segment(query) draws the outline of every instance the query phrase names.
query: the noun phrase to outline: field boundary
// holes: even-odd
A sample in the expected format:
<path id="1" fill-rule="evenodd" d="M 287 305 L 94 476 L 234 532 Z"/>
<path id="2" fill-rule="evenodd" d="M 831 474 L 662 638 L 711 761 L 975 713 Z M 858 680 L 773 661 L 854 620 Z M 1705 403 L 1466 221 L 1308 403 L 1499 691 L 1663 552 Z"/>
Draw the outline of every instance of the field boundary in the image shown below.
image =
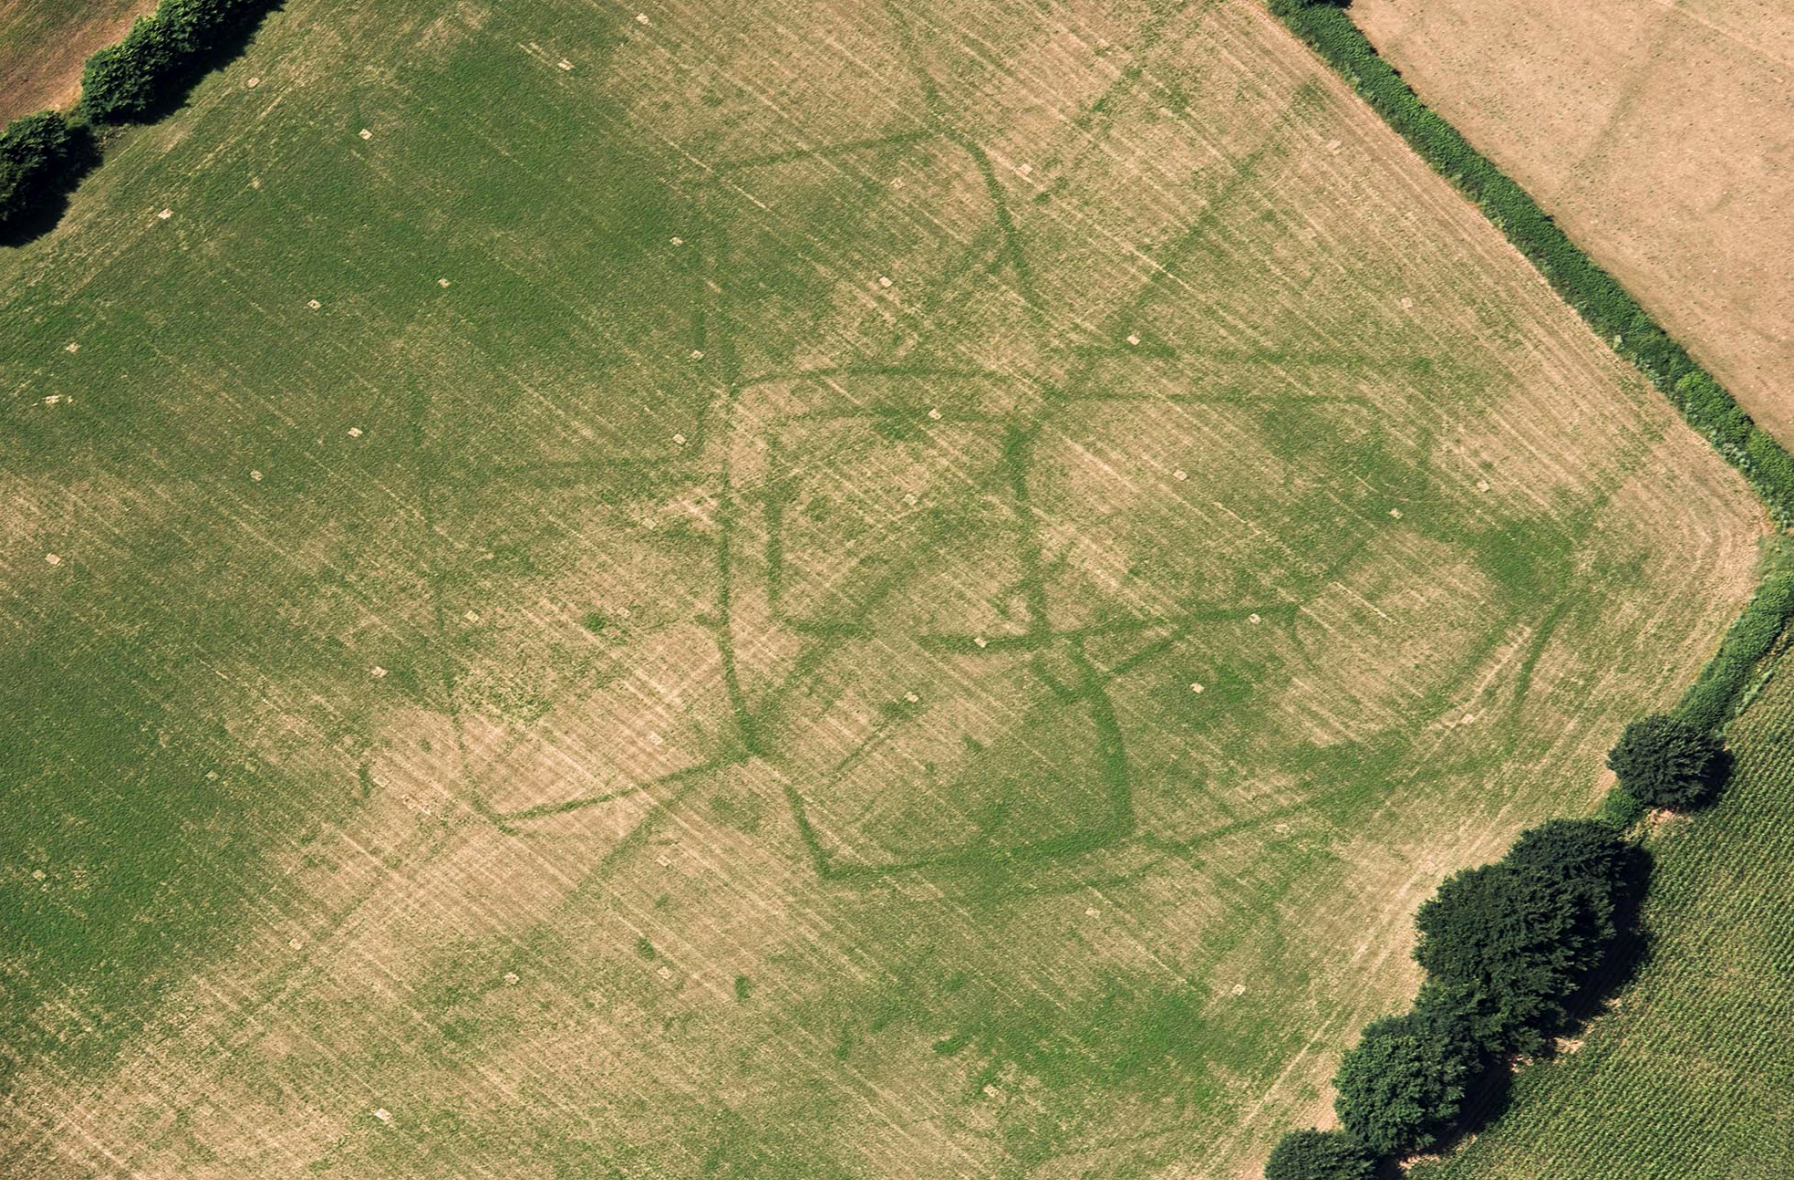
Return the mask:
<path id="1" fill-rule="evenodd" d="M 1613 351 L 1642 371 L 1721 456 L 1744 475 L 1778 527 L 1794 527 L 1794 460 L 1778 441 L 1755 424 L 1724 388 L 1614 278 L 1575 244 L 1535 200 L 1424 102 L 1377 51 L 1342 6 L 1323 0 L 1266 0 L 1272 14 L 1323 58 L 1424 161 L 1471 200 Z"/>
<path id="2" fill-rule="evenodd" d="M 1765 539 L 1753 595 L 1675 707 L 1675 715 L 1704 731 L 1719 732 L 1754 699 L 1775 671 L 1794 610 L 1794 463 L 1780 443 L 1755 423 L 1723 387 L 1614 278 L 1570 239 L 1531 196 L 1426 104 L 1379 53 L 1345 10 L 1350 0 L 1266 0 L 1271 14 L 1322 58 L 1430 167 L 1465 195 L 1616 354 L 1642 372 L 1722 458 L 1741 473 L 1766 510 L 1775 530 Z M 1371 1151 L 1384 1161 L 1407 1152 L 1368 1148 L 1336 1132 L 1293 1131 L 1284 1135 L 1266 1173 L 1295 1174 L 1331 1150 L 1371 1168 Z M 1610 789 L 1593 816 L 1638 846 L 1647 834 L 1647 809 L 1618 784 Z M 1475 1120 L 1480 1101 L 1464 1089 L 1481 1089 L 1504 1066 L 1497 1060 L 1477 1082 L 1455 1091 L 1462 1098 L 1447 1152 Z M 1410 1015 L 1378 1023 L 1426 1022 L 1426 988 Z M 1644 871 L 1642 895 L 1652 891 L 1648 870 Z M 1434 1142 L 1432 1134 L 1421 1134 L 1422 1147 Z"/>

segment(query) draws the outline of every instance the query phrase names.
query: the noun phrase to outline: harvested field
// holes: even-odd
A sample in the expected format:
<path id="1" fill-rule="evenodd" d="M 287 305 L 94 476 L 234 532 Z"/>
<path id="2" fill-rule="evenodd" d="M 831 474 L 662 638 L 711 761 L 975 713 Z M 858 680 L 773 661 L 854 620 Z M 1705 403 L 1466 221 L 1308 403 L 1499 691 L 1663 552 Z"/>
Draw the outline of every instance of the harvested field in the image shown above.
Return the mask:
<path id="1" fill-rule="evenodd" d="M 5 80 L 0 89 L 0 125 L 20 115 L 49 107 L 68 108 L 78 99 L 80 77 L 86 57 L 96 49 L 120 40 L 138 14 L 153 9 L 156 0 L 0 0 L 0 68 Z"/>
<path id="2" fill-rule="evenodd" d="M 1423 98 L 1540 201 L 1577 243 L 1610 272 L 1718 378 L 1756 419 L 1785 442 L 1794 438 L 1794 134 L 1794 9 L 1760 0 L 1624 0 L 1597 6 L 1518 0 L 1494 4 L 1449 0 L 1356 0 L 1351 13 L 1364 32 Z"/>
<path id="3" fill-rule="evenodd" d="M 179 113 L 120 142 L 51 235 L 0 258 L 0 636 L 5 898 L 5 1067 L 15 1124 L 0 1170 L 27 1175 L 848 1177 L 1250 1175 L 1282 1129 L 1326 1115 L 1326 1078 L 1362 1023 L 1409 1000 L 1408 917 L 1444 873 L 1495 854 L 1528 822 L 1593 804 L 1601 752 L 1640 704 L 1672 702 L 1748 594 L 1760 519 L 1739 481 L 1479 217 L 1255 4 L 716 5 L 637 10 L 388 3 L 372 11 L 294 0 Z"/>

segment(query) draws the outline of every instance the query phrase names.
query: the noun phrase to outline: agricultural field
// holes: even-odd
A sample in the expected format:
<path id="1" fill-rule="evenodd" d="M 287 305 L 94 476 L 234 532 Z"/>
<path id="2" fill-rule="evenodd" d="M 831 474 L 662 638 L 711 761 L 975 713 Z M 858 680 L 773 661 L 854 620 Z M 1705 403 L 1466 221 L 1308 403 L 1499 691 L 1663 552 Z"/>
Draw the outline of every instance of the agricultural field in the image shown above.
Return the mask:
<path id="1" fill-rule="evenodd" d="M 1327 1078 L 1363 1023 L 1410 1001 L 1410 914 L 1447 872 L 1493 857 L 1528 823 L 1595 805 L 1602 752 L 1635 711 L 1675 700 L 1749 594 L 1763 520 L 1741 482 L 1483 220 L 1252 0 L 1193 3 L 590 6 L 291 2 L 176 115 L 120 137 L 52 233 L 0 259 L 0 1090 L 7 1094 L 0 1174 L 38 1177 L 1022 1177 L 1253 1176 L 1281 1131 L 1328 1117 Z"/>
<path id="2" fill-rule="evenodd" d="M 67 107 L 77 98 L 82 65 L 88 53 L 120 39 L 136 15 L 154 7 L 154 0 L 0 0 L 0 67 L 5 81 L 0 86 L 0 125 L 22 114 L 49 107 Z"/>
<path id="3" fill-rule="evenodd" d="M 1794 123 L 1794 8 L 1771 0 L 1618 0 L 1594 6 L 1544 0 L 1353 0 L 1352 18 L 1425 100 L 1542 203 L 1576 242 L 1609 271 L 1732 392 L 1755 419 L 1785 442 L 1794 439 L 1794 150 L 1786 129 Z"/>
<path id="4" fill-rule="evenodd" d="M 1739 766 L 1721 802 L 1709 811 L 1661 825 L 1648 841 L 1656 862 L 1645 921 L 1653 940 L 1651 958 L 1635 985 L 1554 1060 L 1519 1073 L 1509 1109 L 1491 1128 L 1444 1162 L 1412 1170 L 1413 1180 L 1608 1180 L 1772 1180 L 1785 1176 L 1794 1157 L 1794 1059 L 1786 1045 L 1794 1008 L 1787 981 L 1794 958 L 1794 886 L 1787 871 L 1794 852 L 1788 817 L 1794 805 L 1794 682 L 1785 669 L 1728 733 Z"/>

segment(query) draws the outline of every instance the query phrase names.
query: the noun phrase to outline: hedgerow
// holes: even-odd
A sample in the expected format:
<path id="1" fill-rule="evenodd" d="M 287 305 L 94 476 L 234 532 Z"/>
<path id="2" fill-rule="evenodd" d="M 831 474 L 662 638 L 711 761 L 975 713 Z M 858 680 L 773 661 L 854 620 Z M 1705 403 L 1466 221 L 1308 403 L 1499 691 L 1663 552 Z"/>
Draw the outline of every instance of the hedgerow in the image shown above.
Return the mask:
<path id="1" fill-rule="evenodd" d="M 1475 149 L 1451 125 L 1426 106 L 1362 34 L 1346 12 L 1333 4 L 1299 0 L 1269 0 L 1271 10 L 1294 32 L 1315 49 L 1435 169 L 1469 197 L 1598 334 L 1641 370 L 1749 481 L 1779 525 L 1794 524 L 1794 462 L 1780 444 L 1754 424 L 1717 381 L 1704 371 L 1608 273 L 1586 256 L 1521 187 Z"/>
<path id="2" fill-rule="evenodd" d="M 216 64 L 218 55 L 274 4 L 273 0 L 162 0 L 153 14 L 137 19 L 122 43 L 99 50 L 88 59 L 82 79 L 81 111 L 96 122 L 118 123 L 150 119 L 179 100 L 197 77 Z"/>

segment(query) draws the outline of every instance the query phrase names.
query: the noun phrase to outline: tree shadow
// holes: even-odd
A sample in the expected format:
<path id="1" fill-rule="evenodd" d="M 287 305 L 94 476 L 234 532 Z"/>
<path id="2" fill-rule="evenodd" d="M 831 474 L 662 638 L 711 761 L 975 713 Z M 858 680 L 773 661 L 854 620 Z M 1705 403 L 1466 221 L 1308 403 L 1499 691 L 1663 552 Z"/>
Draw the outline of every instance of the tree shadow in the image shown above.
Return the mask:
<path id="1" fill-rule="evenodd" d="M 1703 810 L 1719 802 L 1723 796 L 1735 769 L 1735 758 L 1731 750 L 1722 745 L 1713 756 L 1702 779 L 1702 790 L 1692 805 L 1685 810 L 1691 811 Z"/>
<path id="2" fill-rule="evenodd" d="M 100 164 L 102 156 L 99 142 L 91 128 L 84 124 L 71 124 L 68 150 L 52 178 L 41 186 L 33 196 L 29 210 L 0 228 L 0 247 L 18 247 L 35 240 L 55 228 L 68 208 L 71 195 L 85 176 Z"/>

